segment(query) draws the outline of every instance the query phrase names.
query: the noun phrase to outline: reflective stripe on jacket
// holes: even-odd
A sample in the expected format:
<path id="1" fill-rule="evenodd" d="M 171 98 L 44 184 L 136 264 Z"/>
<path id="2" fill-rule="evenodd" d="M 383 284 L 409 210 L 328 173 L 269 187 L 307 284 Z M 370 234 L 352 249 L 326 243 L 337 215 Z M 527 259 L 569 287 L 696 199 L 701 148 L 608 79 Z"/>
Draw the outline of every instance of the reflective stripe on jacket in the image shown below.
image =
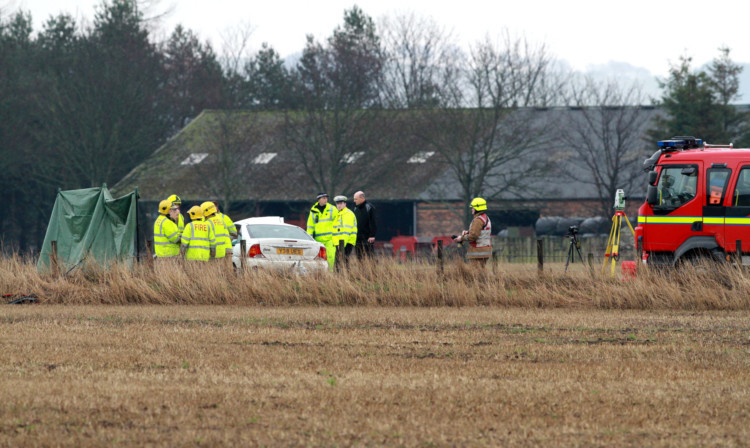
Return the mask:
<path id="1" fill-rule="evenodd" d="M 339 212 L 338 216 L 334 222 L 333 239 L 334 245 L 338 247 L 339 241 L 343 241 L 347 244 L 356 245 L 357 235 L 357 222 L 355 214 L 349 209 L 345 207 Z"/>
<path id="2" fill-rule="evenodd" d="M 154 224 L 154 251 L 157 257 L 170 257 L 179 255 L 180 247 L 180 238 L 181 234 L 176 224 L 165 215 L 160 215 L 156 220 Z"/>
<path id="3" fill-rule="evenodd" d="M 197 220 L 191 222 L 186 226 L 181 239 L 181 245 L 187 248 L 185 258 L 189 260 L 209 261 L 210 257 L 210 250 L 215 248 L 216 242 L 212 226 L 207 221 Z"/>
<path id="4" fill-rule="evenodd" d="M 207 221 L 212 227 L 216 241 L 216 249 L 215 258 L 223 258 L 226 254 L 227 247 L 231 247 L 231 239 L 222 218 L 216 215 L 207 218 Z"/>
<path id="5" fill-rule="evenodd" d="M 181 235 L 184 231 L 185 227 L 185 223 L 183 215 L 180 212 L 178 219 L 177 225 L 180 233 Z"/>
<path id="6" fill-rule="evenodd" d="M 216 215 L 221 217 L 230 235 L 231 238 L 232 234 L 237 235 L 237 230 L 235 225 L 231 218 L 227 215 L 220 212 Z M 230 242 L 230 249 L 231 247 L 231 240 Z"/>
<path id="7" fill-rule="evenodd" d="M 466 239 L 469 241 L 469 248 L 467 249 L 466 258 L 488 258 L 492 256 L 491 237 L 491 221 L 484 212 L 474 217 L 471 224 L 469 232 Z"/>
<path id="8" fill-rule="evenodd" d="M 307 221 L 307 233 L 314 237 L 316 241 L 323 242 L 329 241 L 332 239 L 334 226 L 334 220 L 338 217 L 338 212 L 337 208 L 328 203 L 325 205 L 323 212 L 319 210 L 316 203 L 311 209 Z"/>

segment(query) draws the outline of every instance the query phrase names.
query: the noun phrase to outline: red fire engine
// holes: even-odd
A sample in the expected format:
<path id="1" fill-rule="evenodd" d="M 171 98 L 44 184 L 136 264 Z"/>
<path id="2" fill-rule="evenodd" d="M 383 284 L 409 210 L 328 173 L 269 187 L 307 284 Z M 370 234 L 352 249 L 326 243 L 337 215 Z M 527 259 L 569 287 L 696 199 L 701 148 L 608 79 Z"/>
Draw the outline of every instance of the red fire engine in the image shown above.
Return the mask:
<path id="1" fill-rule="evenodd" d="M 750 149 L 736 149 L 729 145 L 709 145 L 694 137 L 673 137 L 672 139 L 658 142 L 659 150 L 644 162 L 644 168 L 648 173 L 648 185 L 646 203 L 639 208 L 638 224 L 635 230 L 636 246 L 644 263 L 656 265 L 674 265 L 680 262 L 704 259 L 726 260 L 728 256 L 738 255 L 737 248 L 746 254 L 742 264 L 750 263 L 750 212 Z"/>

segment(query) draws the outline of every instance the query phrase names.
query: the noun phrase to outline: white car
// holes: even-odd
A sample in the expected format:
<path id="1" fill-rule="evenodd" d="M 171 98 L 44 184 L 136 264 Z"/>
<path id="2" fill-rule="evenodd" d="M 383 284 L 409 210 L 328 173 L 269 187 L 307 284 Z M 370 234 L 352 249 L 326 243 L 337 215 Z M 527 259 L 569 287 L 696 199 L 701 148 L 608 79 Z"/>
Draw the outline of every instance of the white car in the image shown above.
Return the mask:
<path id="1" fill-rule="evenodd" d="M 265 268 L 295 271 L 302 273 L 323 272 L 328 271 L 328 265 L 325 246 L 315 240 L 306 232 L 298 226 L 285 224 L 282 217 L 258 217 L 240 220 L 235 222 L 239 235 L 233 247 L 233 262 L 236 267 L 240 267 L 240 240 L 245 240 L 245 265 L 250 268 Z"/>

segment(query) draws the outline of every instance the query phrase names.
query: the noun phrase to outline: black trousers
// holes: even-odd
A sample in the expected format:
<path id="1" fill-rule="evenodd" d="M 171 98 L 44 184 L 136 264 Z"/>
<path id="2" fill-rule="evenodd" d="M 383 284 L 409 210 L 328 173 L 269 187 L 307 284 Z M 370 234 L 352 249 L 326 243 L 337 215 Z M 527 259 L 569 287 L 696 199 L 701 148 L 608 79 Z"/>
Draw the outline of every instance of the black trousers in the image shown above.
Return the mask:
<path id="1" fill-rule="evenodd" d="M 361 260 L 366 257 L 371 257 L 373 254 L 373 244 L 369 243 L 365 240 L 361 242 L 358 240 L 356 244 L 356 249 L 357 259 Z"/>

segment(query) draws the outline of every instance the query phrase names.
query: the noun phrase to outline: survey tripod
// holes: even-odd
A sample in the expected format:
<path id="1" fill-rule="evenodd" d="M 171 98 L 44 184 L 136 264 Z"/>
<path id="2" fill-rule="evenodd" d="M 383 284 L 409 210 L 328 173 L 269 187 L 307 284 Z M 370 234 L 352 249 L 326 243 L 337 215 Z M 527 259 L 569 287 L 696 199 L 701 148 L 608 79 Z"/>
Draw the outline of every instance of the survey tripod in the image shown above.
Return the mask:
<path id="1" fill-rule="evenodd" d="M 616 263 L 619 258 L 619 250 L 621 233 L 621 229 L 623 218 L 635 238 L 635 232 L 630 222 L 625 214 L 624 210 L 617 210 L 612 219 L 613 224 L 609 234 L 606 249 L 604 261 L 602 268 L 602 274 L 606 271 L 607 264 L 611 261 L 611 268 L 610 275 L 614 277 Z"/>
<path id="2" fill-rule="evenodd" d="M 583 265 L 583 260 L 582 255 L 580 249 L 580 242 L 577 237 L 578 231 L 578 226 L 571 226 L 568 230 L 568 234 L 566 235 L 570 240 L 564 272 L 566 273 L 568 268 L 569 264 L 574 262 L 575 255 L 574 250 L 576 251 L 581 262 Z"/>

